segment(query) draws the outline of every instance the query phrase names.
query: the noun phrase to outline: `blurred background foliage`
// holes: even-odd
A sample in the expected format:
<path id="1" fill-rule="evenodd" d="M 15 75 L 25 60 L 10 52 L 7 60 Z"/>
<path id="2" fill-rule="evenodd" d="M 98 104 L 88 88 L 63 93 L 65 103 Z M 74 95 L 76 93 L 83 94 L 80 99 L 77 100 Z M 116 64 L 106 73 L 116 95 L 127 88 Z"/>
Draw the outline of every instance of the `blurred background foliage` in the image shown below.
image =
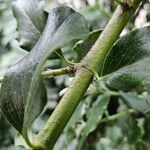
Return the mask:
<path id="1" fill-rule="evenodd" d="M 129 150 L 127 149 L 145 150 L 149 148 L 150 136 L 150 118 L 145 118 L 141 115 L 137 116 L 128 114 L 124 115 L 120 118 L 106 123 L 102 123 L 97 121 L 99 119 L 98 117 L 96 121 L 92 119 L 96 116 L 96 111 L 100 108 L 95 106 L 103 106 L 102 102 L 97 101 L 100 97 L 97 91 L 101 85 L 92 86 L 91 85 L 70 121 L 56 144 L 54 149 L 58 150 L 61 149 L 73 150 L 78 149 L 84 150 L 85 149 L 108 150 Z M 8 67 L 18 61 L 25 56 L 28 52 L 20 48 L 17 41 L 16 22 L 11 9 L 11 4 L 12 0 L 0 0 L 0 76 L 4 75 Z M 115 9 L 117 5 L 111 0 L 47 0 L 45 10 L 49 12 L 53 8 L 61 4 L 67 5 L 80 12 L 89 22 L 89 27 L 91 31 L 98 29 L 103 29 L 110 18 Z M 35 134 L 39 132 L 43 126 L 46 121 L 53 111 L 69 85 L 73 78 L 74 77 L 68 76 L 62 76 L 60 77 L 50 78 L 45 81 L 47 89 L 48 102 L 43 112 L 40 117 L 36 120 L 33 126 L 33 131 Z M 150 4 L 148 0 L 145 0 L 130 21 L 126 27 L 123 31 L 121 35 L 125 34 L 133 29 L 138 28 L 145 26 L 150 25 Z M 0 113 L 0 150 L 20 150 L 24 148 L 14 146 L 14 139 L 16 132 L 4 119 Z M 124 110 L 128 107 L 124 104 L 115 96 L 111 96 L 107 109 L 104 107 L 104 114 L 102 114 L 101 118 L 106 116 L 113 115 L 122 110 Z M 46 67 L 51 69 L 56 68 L 64 67 L 66 64 L 59 59 L 46 61 Z M 63 48 L 63 52 L 65 56 L 70 60 L 72 60 L 78 56 L 72 51 L 73 43 Z M 88 133 L 86 139 L 82 133 L 86 130 L 83 130 L 88 122 L 92 131 Z M 88 120 L 91 120 L 89 124 Z"/>

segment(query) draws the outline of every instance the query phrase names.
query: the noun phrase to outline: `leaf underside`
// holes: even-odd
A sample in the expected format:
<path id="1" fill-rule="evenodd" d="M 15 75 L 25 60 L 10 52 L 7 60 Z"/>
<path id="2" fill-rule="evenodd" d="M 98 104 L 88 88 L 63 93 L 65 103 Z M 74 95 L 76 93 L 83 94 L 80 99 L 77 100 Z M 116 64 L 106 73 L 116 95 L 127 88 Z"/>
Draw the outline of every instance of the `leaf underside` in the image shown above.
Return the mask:
<path id="1" fill-rule="evenodd" d="M 43 69 L 43 66 L 47 58 L 57 49 L 61 47 L 68 42 L 74 39 L 80 39 L 85 38 L 88 34 L 88 27 L 87 22 L 81 15 L 70 8 L 65 6 L 61 6 L 52 10 L 48 17 L 48 19 L 44 30 L 39 40 L 28 55 L 16 64 L 9 68 L 2 84 L 1 93 L 1 97 L 0 104 L 2 112 L 7 120 L 21 133 L 24 135 L 29 127 L 30 127 L 32 123 L 42 110 L 45 105 L 46 101 L 46 94 L 44 85 L 43 80 L 40 74 Z"/>
<path id="2" fill-rule="evenodd" d="M 17 19 L 17 23 L 18 39 L 20 47 L 21 47 L 26 50 L 29 51 L 32 49 L 39 39 L 44 29 L 47 19 L 48 13 L 44 11 L 45 4 L 45 0 L 24 0 L 16 0 L 18 1 L 14 1 L 12 4 L 13 13 L 16 19 Z"/>

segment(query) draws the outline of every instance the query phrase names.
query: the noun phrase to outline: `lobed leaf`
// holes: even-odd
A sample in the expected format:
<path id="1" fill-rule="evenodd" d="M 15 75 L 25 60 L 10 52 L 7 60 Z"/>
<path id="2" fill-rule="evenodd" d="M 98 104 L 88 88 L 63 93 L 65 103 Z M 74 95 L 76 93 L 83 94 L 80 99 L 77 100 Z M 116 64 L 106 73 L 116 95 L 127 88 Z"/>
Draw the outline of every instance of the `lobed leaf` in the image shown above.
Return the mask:
<path id="1" fill-rule="evenodd" d="M 37 43 L 28 55 L 16 64 L 9 68 L 2 84 L 1 94 L 1 98 L 0 103 L 1 109 L 5 117 L 18 131 L 18 132 L 22 133 L 25 138 L 27 130 L 38 115 L 42 111 L 45 104 L 46 96 L 45 88 L 43 82 L 41 75 L 41 71 L 43 70 L 43 66 L 46 60 L 53 52 L 61 47 L 68 42 L 74 39 L 78 39 L 85 38 L 88 34 L 88 27 L 87 22 L 81 15 L 70 8 L 65 6 L 61 6 L 52 10 L 48 17 L 48 19 L 45 28 L 41 37 Z"/>

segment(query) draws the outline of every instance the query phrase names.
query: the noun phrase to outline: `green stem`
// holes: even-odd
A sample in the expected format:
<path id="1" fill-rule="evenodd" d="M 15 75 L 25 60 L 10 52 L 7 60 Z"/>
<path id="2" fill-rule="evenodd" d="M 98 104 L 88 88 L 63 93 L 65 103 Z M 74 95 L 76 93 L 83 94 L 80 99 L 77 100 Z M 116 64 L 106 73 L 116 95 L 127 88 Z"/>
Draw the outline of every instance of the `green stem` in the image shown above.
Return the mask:
<path id="1" fill-rule="evenodd" d="M 104 61 L 109 51 L 113 45 L 119 37 L 120 34 L 129 20 L 132 15 L 133 15 L 141 0 L 133 0 L 132 5 L 132 7 L 127 7 L 127 5 L 123 5 L 123 4 L 118 6 L 114 14 L 96 42 L 93 46 L 89 52 L 84 58 L 78 65 L 76 74 L 74 79 L 72 83 L 54 111 L 48 120 L 45 126 L 42 131 L 38 134 L 34 142 L 34 144 L 39 146 L 46 150 L 50 150 L 52 149 L 63 130 L 67 123 L 71 117 L 83 96 L 89 86 L 91 82 L 93 77 L 93 73 L 89 70 L 97 70 L 98 67 L 101 70 Z M 85 69 L 88 68 L 90 69 Z"/>
<path id="2" fill-rule="evenodd" d="M 132 114 L 136 113 L 135 110 L 131 109 L 127 110 L 120 112 L 117 114 L 110 116 L 106 118 L 103 118 L 100 122 L 100 123 L 109 122 L 110 121 L 117 120 L 117 119 L 122 117 L 126 115 L 127 113 Z"/>
<path id="3" fill-rule="evenodd" d="M 75 73 L 75 66 L 70 66 L 68 67 L 67 67 L 59 69 L 50 70 L 44 71 L 41 73 L 42 77 L 45 78 L 53 77 L 62 75 L 71 74 Z M 5 77 L 0 77 L 0 83 L 4 82 L 3 81 L 3 78 Z"/>
<path id="4" fill-rule="evenodd" d="M 67 74 L 73 74 L 75 71 L 75 67 L 73 66 L 69 66 L 69 67 L 58 69 L 52 70 L 48 70 L 41 73 L 43 74 L 41 74 L 43 78 L 53 77 Z"/>
<path id="5" fill-rule="evenodd" d="M 55 51 L 56 54 L 68 65 L 76 65 L 76 63 L 72 62 L 67 59 L 62 55 L 61 55 L 57 52 Z"/>

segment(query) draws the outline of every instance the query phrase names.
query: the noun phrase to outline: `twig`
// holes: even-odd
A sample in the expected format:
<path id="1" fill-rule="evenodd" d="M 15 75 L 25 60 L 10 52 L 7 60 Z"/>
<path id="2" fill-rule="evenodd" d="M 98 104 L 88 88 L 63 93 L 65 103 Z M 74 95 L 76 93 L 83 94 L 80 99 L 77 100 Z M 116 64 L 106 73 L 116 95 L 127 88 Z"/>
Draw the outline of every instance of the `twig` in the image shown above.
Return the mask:
<path id="1" fill-rule="evenodd" d="M 108 118 L 104 118 L 99 122 L 102 123 L 111 121 L 116 120 L 121 117 L 126 115 L 127 113 L 132 114 L 136 113 L 136 111 L 132 109 L 128 109 L 128 110 L 123 111 L 111 116 L 107 117 Z"/>
<path id="2" fill-rule="evenodd" d="M 43 78 L 47 78 L 52 77 L 59 76 L 67 74 L 71 75 L 71 74 L 75 73 L 75 66 L 69 66 L 64 68 L 51 70 L 43 71 L 41 74 Z M 0 83 L 2 83 L 4 78 L 2 75 L 0 78 Z"/>
<path id="3" fill-rule="evenodd" d="M 62 55 L 61 55 L 57 52 L 55 50 L 55 54 L 59 56 L 67 65 L 76 65 L 76 63 L 72 62 L 67 59 Z"/>

